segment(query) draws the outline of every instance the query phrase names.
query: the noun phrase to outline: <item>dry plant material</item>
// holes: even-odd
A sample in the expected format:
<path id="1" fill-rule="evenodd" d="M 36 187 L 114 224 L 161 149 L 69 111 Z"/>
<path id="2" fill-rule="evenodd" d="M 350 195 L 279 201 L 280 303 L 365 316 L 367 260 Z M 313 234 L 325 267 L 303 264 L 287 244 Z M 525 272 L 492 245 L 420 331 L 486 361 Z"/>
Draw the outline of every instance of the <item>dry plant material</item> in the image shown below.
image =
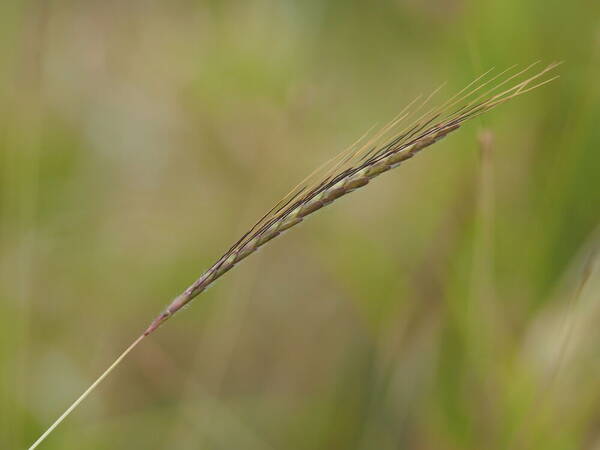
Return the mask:
<path id="1" fill-rule="evenodd" d="M 514 66 L 494 76 L 489 71 L 479 77 L 448 100 L 424 113 L 420 112 L 428 104 L 439 89 L 423 100 L 417 98 L 404 109 L 396 119 L 364 143 L 364 138 L 317 170 L 284 197 L 188 288 L 173 300 L 161 314 L 156 317 L 142 334 L 115 361 L 53 424 L 29 449 L 34 449 L 64 420 L 126 356 L 141 341 L 237 264 L 271 240 L 297 225 L 310 215 L 357 189 L 364 187 L 374 178 L 396 167 L 459 128 L 462 123 L 488 111 L 505 102 L 551 81 L 558 76 L 547 78 L 547 73 L 560 64 L 555 62 L 533 75 L 529 75 L 536 63 L 516 73 Z"/>

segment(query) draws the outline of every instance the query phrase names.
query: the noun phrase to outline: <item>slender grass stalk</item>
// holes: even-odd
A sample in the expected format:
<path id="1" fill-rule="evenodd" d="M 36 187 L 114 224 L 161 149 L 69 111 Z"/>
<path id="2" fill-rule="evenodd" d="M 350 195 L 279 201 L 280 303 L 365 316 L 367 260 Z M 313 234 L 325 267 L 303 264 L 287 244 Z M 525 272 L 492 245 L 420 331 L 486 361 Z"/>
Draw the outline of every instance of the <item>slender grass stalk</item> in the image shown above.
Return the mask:
<path id="1" fill-rule="evenodd" d="M 368 184 L 372 179 L 404 162 L 459 128 L 462 123 L 488 111 L 505 102 L 554 80 L 558 77 L 544 78 L 546 74 L 561 63 L 553 63 L 534 75 L 525 77 L 536 63 L 509 76 L 515 70 L 514 66 L 494 76 L 490 76 L 491 71 L 485 73 L 449 99 L 419 116 L 419 112 L 429 103 L 440 87 L 421 102 L 419 97 L 408 105 L 397 118 L 366 142 L 359 146 L 360 141 L 325 164 L 304 180 L 270 210 L 224 254 L 190 286 L 170 303 L 164 311 L 155 318 L 145 330 L 111 365 L 40 437 L 28 450 L 35 449 L 98 385 L 138 344 L 213 283 L 237 264 L 271 240 L 303 221 L 306 217 L 343 196 Z M 414 117 L 407 126 L 399 127 L 410 117 Z M 514 83 L 508 88 L 500 89 L 510 83 Z"/>
<path id="2" fill-rule="evenodd" d="M 553 363 L 547 381 L 539 386 L 532 401 L 527 406 L 523 416 L 528 418 L 526 427 L 524 422 L 519 422 L 513 432 L 507 448 L 514 448 L 525 449 L 534 448 L 535 440 L 530 430 L 537 430 L 541 427 L 548 425 L 550 418 L 548 414 L 558 382 L 559 375 L 565 361 L 576 326 L 577 319 L 582 316 L 577 312 L 577 308 L 582 306 L 581 302 L 583 294 L 593 273 L 600 255 L 600 249 L 595 242 L 583 262 L 577 281 L 572 292 L 568 295 L 566 309 L 561 326 L 562 337 L 558 347 L 557 358 Z"/>
<path id="3" fill-rule="evenodd" d="M 146 335 L 140 335 L 96 380 L 80 395 L 76 401 L 72 403 L 70 407 L 46 430 L 30 448 L 30 449 L 34 449 L 67 417 L 108 375 L 141 341 Z"/>

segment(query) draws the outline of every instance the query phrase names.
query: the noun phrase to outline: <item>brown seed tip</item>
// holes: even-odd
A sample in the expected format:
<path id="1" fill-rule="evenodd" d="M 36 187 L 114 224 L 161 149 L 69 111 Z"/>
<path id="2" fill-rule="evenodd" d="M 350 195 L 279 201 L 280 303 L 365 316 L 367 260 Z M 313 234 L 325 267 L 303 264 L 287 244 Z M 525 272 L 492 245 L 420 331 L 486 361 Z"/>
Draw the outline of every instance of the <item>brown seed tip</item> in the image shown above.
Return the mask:
<path id="1" fill-rule="evenodd" d="M 160 325 L 166 321 L 171 314 L 167 312 L 163 312 L 157 317 L 156 317 L 144 332 L 142 335 L 147 336 L 160 327 Z"/>

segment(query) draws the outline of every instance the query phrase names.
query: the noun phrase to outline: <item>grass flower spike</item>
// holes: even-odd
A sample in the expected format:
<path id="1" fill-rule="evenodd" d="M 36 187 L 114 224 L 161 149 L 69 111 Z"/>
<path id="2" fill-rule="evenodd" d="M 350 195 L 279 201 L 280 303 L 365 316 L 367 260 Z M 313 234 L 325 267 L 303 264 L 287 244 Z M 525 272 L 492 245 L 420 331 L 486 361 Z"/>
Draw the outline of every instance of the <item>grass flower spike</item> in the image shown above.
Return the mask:
<path id="1" fill-rule="evenodd" d="M 139 337 L 115 361 L 44 433 L 29 449 L 35 449 L 96 387 L 126 356 L 135 347 L 223 275 L 268 242 L 299 224 L 315 212 L 358 189 L 364 187 L 377 177 L 389 171 L 460 128 L 462 124 L 514 98 L 558 78 L 547 74 L 559 64 L 554 63 L 537 72 L 531 72 L 535 64 L 517 72 L 514 67 L 494 75 L 490 71 L 480 76 L 459 92 L 441 104 L 432 107 L 428 106 L 437 92 L 423 99 L 417 98 L 406 107 L 394 121 L 370 138 L 363 138 L 357 143 L 318 169 L 281 200 L 260 219 L 193 283 L 179 295 L 153 320 Z"/>

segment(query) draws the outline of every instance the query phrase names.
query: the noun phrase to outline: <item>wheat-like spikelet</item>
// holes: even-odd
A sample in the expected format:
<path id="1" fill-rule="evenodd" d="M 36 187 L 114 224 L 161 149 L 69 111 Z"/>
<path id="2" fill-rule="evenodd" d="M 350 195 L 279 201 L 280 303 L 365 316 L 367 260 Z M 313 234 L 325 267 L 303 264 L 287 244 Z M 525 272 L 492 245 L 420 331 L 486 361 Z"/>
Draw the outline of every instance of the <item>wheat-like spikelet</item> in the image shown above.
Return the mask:
<path id="1" fill-rule="evenodd" d="M 343 196 L 368 184 L 371 180 L 395 167 L 459 128 L 461 124 L 507 101 L 553 80 L 558 77 L 542 78 L 560 63 L 554 63 L 532 76 L 525 76 L 535 64 L 511 75 L 514 66 L 494 76 L 488 71 L 445 102 L 418 116 L 420 110 L 428 104 L 437 90 L 420 103 L 418 98 L 408 105 L 395 120 L 362 145 L 356 144 L 321 167 L 284 197 L 188 288 L 173 300 L 161 314 L 154 319 L 144 332 L 109 367 L 40 437 L 29 449 L 36 448 L 95 388 L 124 358 L 135 346 L 199 294 L 242 260 L 276 237 L 303 221 L 306 217 Z M 403 127 L 399 125 L 412 116 L 413 120 Z M 512 81 L 512 87 L 501 89 Z"/>
<path id="2" fill-rule="evenodd" d="M 533 65 L 508 77 L 486 92 L 475 97 L 483 88 L 511 70 L 507 70 L 486 81 L 481 81 L 489 72 L 483 75 L 443 104 L 424 114 L 389 141 L 382 145 L 376 144 L 410 114 L 408 110 L 413 103 L 395 120 L 370 141 L 358 149 L 345 152 L 331 162 L 327 173 L 311 185 L 307 180 L 281 201 L 271 210 L 189 287 L 172 301 L 164 311 L 147 328 L 143 335 L 149 334 L 242 260 L 253 253 L 266 243 L 303 221 L 306 217 L 343 196 L 368 184 L 372 179 L 396 167 L 422 150 L 438 141 L 459 128 L 460 124 L 489 110 L 509 100 L 556 78 L 539 81 L 542 76 L 559 64 L 550 65 L 540 72 L 499 93 L 494 94 L 499 88 L 530 70 Z M 421 107 L 429 101 L 433 94 L 422 103 Z M 451 109 L 462 102 L 462 106 L 454 110 Z M 479 81 L 478 87 L 468 89 Z"/>

